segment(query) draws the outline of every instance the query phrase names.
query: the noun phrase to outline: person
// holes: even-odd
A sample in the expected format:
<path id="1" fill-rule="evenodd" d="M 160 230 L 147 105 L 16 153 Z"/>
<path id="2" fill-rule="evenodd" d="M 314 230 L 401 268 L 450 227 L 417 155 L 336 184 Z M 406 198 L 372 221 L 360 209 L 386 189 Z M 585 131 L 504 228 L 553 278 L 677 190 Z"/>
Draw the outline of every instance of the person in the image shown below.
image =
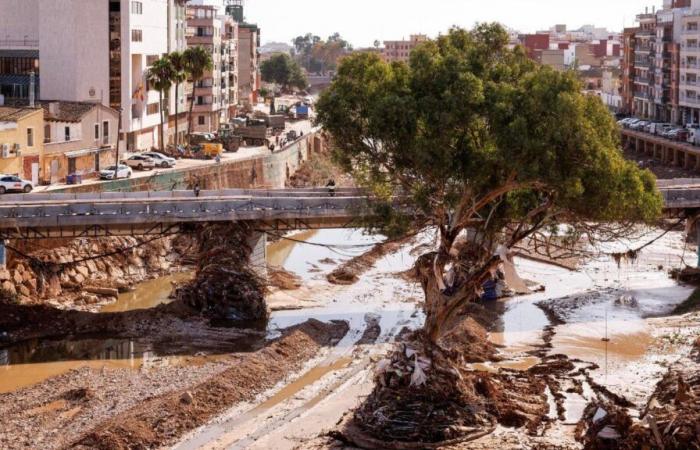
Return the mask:
<path id="1" fill-rule="evenodd" d="M 329 191 L 329 195 L 332 197 L 336 196 L 335 195 L 335 188 L 336 184 L 334 180 L 332 179 L 330 179 L 326 185 Z"/>
<path id="2" fill-rule="evenodd" d="M 194 193 L 195 197 L 199 197 L 200 195 L 201 188 L 200 187 L 199 181 L 198 179 L 195 183 L 194 189 Z"/>

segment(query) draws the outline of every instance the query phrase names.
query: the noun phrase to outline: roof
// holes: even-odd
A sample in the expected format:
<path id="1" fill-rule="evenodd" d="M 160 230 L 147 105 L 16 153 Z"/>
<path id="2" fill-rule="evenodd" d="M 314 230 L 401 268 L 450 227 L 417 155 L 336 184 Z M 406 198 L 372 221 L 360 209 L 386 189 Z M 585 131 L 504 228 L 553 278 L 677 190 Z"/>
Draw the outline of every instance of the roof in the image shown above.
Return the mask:
<path id="1" fill-rule="evenodd" d="M 38 102 L 44 110 L 44 119 L 48 121 L 67 122 L 72 122 L 74 123 L 81 122 L 82 118 L 94 108 L 100 106 L 100 104 L 88 102 L 53 101 L 42 101 Z M 54 104 L 58 106 L 52 114 L 50 104 Z"/>
<path id="2" fill-rule="evenodd" d="M 0 106 L 0 121 L 15 122 L 33 114 L 41 110 L 38 108 L 20 107 L 4 106 Z"/>

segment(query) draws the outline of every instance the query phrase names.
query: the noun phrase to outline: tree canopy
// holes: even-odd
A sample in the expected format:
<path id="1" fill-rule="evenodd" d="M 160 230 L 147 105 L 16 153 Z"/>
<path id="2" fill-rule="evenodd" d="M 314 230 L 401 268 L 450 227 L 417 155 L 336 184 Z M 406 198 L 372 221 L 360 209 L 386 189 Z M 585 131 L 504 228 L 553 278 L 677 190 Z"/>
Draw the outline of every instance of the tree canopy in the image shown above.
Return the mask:
<path id="1" fill-rule="evenodd" d="M 293 60 L 290 56 L 285 53 L 281 53 L 272 56 L 271 58 L 263 62 L 260 67 L 261 74 L 263 81 L 273 83 L 279 84 L 285 89 L 292 87 L 299 89 L 305 89 L 308 85 L 308 81 L 304 73 L 298 63 Z"/>
<path id="2" fill-rule="evenodd" d="M 296 58 L 302 66 L 310 72 L 325 72 L 329 70 L 336 70 L 339 59 L 348 52 L 352 50 L 352 45 L 336 32 L 324 40 L 318 36 L 309 33 L 295 38 L 292 42 L 294 46 L 295 54 Z"/>
<path id="3" fill-rule="evenodd" d="M 413 51 L 409 63 L 386 63 L 373 53 L 361 53 L 343 59 L 331 87 L 322 94 L 317 104 L 318 121 L 334 138 L 336 161 L 378 194 L 401 194 L 416 216 L 437 226 L 440 234 L 440 248 L 434 260 L 434 284 L 445 292 L 444 268 L 454 261 L 463 275 L 457 278 L 463 297 L 471 299 L 497 261 L 492 252 L 500 245 L 510 248 L 537 232 L 557 233 L 557 226 L 564 223 L 572 233 L 590 221 L 652 221 L 660 213 L 661 203 L 653 175 L 623 158 L 619 145 L 619 131 L 613 118 L 597 97 L 583 94 L 580 82 L 573 73 L 562 73 L 530 61 L 521 48 L 509 49 L 507 32 L 498 24 L 479 24 L 471 31 L 455 28 L 436 40 L 426 42 Z M 447 303 L 460 304 L 440 293 L 434 304 L 427 304 L 427 325 L 432 335 L 453 311 L 442 311 Z M 452 248 L 459 235 L 470 230 L 479 238 L 470 254 L 456 259 Z"/>

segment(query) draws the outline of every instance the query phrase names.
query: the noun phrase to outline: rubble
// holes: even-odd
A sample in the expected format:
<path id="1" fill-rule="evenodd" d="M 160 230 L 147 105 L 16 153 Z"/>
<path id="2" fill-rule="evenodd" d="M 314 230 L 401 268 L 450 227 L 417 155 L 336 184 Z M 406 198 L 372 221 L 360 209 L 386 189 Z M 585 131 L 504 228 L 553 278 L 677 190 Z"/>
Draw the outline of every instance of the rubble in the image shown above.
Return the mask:
<path id="1" fill-rule="evenodd" d="M 175 295 L 177 301 L 207 314 L 232 320 L 248 321 L 267 320 L 268 312 L 264 297 L 264 281 L 250 268 L 249 259 L 252 249 L 246 244 L 252 230 L 247 223 L 208 224 L 200 227 L 197 232 L 197 242 L 199 242 L 199 252 L 195 278 L 194 280 L 178 288 Z"/>

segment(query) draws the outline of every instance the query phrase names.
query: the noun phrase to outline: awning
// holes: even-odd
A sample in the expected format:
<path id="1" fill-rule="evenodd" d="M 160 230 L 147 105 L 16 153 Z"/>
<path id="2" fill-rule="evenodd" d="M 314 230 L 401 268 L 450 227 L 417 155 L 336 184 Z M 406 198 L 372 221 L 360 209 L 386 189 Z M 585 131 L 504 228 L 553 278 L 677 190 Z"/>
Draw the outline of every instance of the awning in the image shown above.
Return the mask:
<path id="1" fill-rule="evenodd" d="M 111 147 L 100 147 L 102 148 L 97 148 L 78 150 L 77 151 L 65 152 L 64 155 L 69 158 L 74 158 L 84 156 L 101 152 L 113 150 Z"/>

